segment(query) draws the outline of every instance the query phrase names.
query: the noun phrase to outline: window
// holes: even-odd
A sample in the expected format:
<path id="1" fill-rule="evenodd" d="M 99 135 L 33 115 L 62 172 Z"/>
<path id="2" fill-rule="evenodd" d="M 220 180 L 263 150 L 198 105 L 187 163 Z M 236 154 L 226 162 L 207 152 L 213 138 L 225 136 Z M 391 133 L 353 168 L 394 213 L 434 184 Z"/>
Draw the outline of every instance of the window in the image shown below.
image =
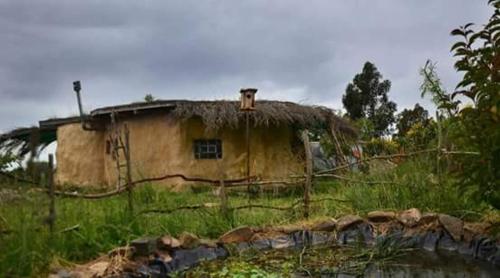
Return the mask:
<path id="1" fill-rule="evenodd" d="M 221 140 L 217 139 L 209 139 L 207 140 L 202 139 L 198 140 L 194 140 L 194 154 L 196 159 L 221 159 L 222 157 L 222 144 Z"/>

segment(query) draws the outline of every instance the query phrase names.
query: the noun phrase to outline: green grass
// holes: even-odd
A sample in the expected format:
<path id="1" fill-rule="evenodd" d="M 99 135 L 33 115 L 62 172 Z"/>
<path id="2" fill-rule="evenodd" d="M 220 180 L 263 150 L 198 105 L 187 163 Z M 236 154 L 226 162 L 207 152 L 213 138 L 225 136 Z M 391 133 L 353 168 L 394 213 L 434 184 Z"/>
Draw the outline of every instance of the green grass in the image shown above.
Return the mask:
<path id="1" fill-rule="evenodd" d="M 42 224 L 48 213 L 48 198 L 43 194 L 24 190 L 24 199 L 0 204 L 0 230 L 11 230 L 11 233 L 0 234 L 0 276 L 38 276 L 49 271 L 49 266 L 66 262 L 83 262 L 97 257 L 115 247 L 126 245 L 129 241 L 141 236 L 169 234 L 176 236 L 185 230 L 203 237 L 216 238 L 227 230 L 242 225 L 260 226 L 282 224 L 298 221 L 302 218 L 300 209 L 292 211 L 272 211 L 263 209 L 239 210 L 224 216 L 216 208 L 175 212 L 171 214 L 149 214 L 130 218 L 127 209 L 127 194 L 101 200 L 57 199 L 56 204 L 57 217 L 54 236 L 50 237 L 47 225 Z M 313 200 L 327 197 L 343 200 L 312 203 L 312 218 L 325 216 L 336 217 L 349 213 L 357 213 L 362 215 L 372 210 L 386 209 L 399 210 L 416 207 L 424 211 L 436 211 L 474 219 L 492 209 L 482 204 L 469 201 L 467 195 L 457 190 L 449 178 L 443 178 L 441 184 L 436 183 L 437 178 L 432 175 L 432 164 L 424 159 L 407 162 L 391 170 L 380 171 L 376 174 L 352 174 L 350 178 L 367 181 L 392 181 L 396 184 L 363 184 L 352 182 L 317 181 L 314 187 Z M 153 208 L 173 208 L 183 205 L 217 202 L 218 198 L 212 194 L 211 190 L 199 190 L 181 193 L 173 193 L 153 185 L 144 185 L 134 190 L 134 204 L 136 212 Z M 288 206 L 302 196 L 300 190 L 292 190 L 274 197 L 272 193 L 250 201 L 253 203 L 280 206 Z M 250 199 L 242 195 L 232 193 L 229 197 L 230 206 L 247 204 Z M 63 232 L 63 230 L 77 225 L 79 229 Z"/>

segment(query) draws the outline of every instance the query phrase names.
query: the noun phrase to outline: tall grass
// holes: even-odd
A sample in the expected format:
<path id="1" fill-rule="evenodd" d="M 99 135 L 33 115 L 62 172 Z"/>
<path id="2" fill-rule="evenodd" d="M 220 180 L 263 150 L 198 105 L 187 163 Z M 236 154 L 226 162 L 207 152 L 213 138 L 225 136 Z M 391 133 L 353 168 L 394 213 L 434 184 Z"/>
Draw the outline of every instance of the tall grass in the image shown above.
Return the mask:
<path id="1" fill-rule="evenodd" d="M 301 209 L 290 211 L 273 211 L 261 209 L 238 210 L 223 216 L 216 208 L 208 209 L 179 211 L 169 214 L 144 214 L 131 218 L 127 211 L 127 199 L 125 195 L 101 200 L 56 199 L 56 213 L 57 217 L 55 231 L 52 238 L 48 232 L 48 227 L 42 223 L 48 214 L 48 200 L 46 194 L 23 192 L 24 200 L 0 204 L 0 215 L 3 223 L 0 227 L 12 231 L 5 234 L 0 233 L 0 276 L 16 277 L 35 276 L 43 276 L 51 266 L 67 262 L 79 263 L 95 258 L 117 246 L 123 246 L 135 238 L 149 235 L 154 236 L 169 234 L 176 236 L 185 230 L 203 237 L 215 238 L 230 229 L 242 225 L 260 226 L 282 224 L 301 220 Z M 313 199 L 332 198 L 337 200 L 312 204 L 312 218 L 327 216 L 336 217 L 348 213 L 356 213 L 363 214 L 372 210 L 389 209 L 398 210 L 416 207 L 424 211 L 435 211 L 460 216 L 475 216 L 489 209 L 483 205 L 469 201 L 466 195 L 456 189 L 449 178 L 442 178 L 442 183 L 438 184 L 433 174 L 432 163 L 425 159 L 419 159 L 406 162 L 394 169 L 389 169 L 370 175 L 360 173 L 349 175 L 353 179 L 367 181 L 393 181 L 395 184 L 366 184 L 354 182 L 317 181 L 314 187 Z M 138 187 L 134 192 L 134 204 L 136 211 L 154 208 L 174 208 L 182 205 L 218 202 L 218 198 L 209 190 L 198 190 L 194 192 L 174 193 L 153 185 Z M 302 196 L 300 189 L 276 196 L 270 194 L 249 201 L 255 203 L 277 206 L 288 206 Z M 230 206 L 247 204 L 249 200 L 245 195 L 231 194 L 229 198 Z"/>
<path id="2" fill-rule="evenodd" d="M 479 203 L 473 200 L 468 192 L 465 192 L 456 186 L 454 180 L 448 175 L 438 178 L 432 169 L 435 161 L 431 158 L 426 156 L 409 161 L 400 165 L 394 169 L 384 171 L 364 177 L 360 174 L 353 175 L 353 178 L 368 181 L 387 181 L 392 183 L 371 184 L 353 183 L 344 183 L 337 188 L 336 192 L 349 200 L 353 210 L 362 213 L 380 209 L 395 210 L 402 210 L 412 208 L 418 208 L 423 211 L 430 211 L 450 214 L 455 216 L 476 219 L 488 206 L 483 203 Z"/>

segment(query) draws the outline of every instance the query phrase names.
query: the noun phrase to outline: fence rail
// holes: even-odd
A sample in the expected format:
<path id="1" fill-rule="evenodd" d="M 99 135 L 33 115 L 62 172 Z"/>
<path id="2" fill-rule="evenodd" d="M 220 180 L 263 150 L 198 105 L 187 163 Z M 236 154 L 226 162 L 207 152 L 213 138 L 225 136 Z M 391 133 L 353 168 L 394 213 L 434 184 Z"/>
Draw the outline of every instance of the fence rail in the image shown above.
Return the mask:
<path id="1" fill-rule="evenodd" d="M 302 134 L 305 153 L 304 175 L 290 176 L 288 180 L 259 180 L 254 176 L 248 176 L 243 178 L 223 179 L 213 179 L 201 177 L 189 177 L 183 174 L 166 174 L 162 176 L 145 178 L 133 181 L 131 177 L 131 163 L 129 153 L 128 131 L 125 135 L 125 155 L 127 166 L 127 183 L 111 191 L 100 193 L 84 194 L 75 192 L 59 191 L 54 189 L 55 185 L 53 177 L 53 156 L 49 154 L 49 166 L 47 170 L 47 186 L 0 171 L 0 175 L 14 180 L 44 187 L 43 192 L 48 194 L 50 201 L 47 223 L 52 234 L 56 218 L 55 201 L 56 197 L 92 199 L 104 199 L 128 192 L 128 205 L 131 216 L 154 213 L 173 213 L 177 211 L 218 208 L 224 213 L 228 211 L 257 208 L 284 211 L 293 210 L 299 207 L 303 207 L 303 217 L 308 219 L 310 212 L 310 204 L 316 202 L 330 201 L 345 202 L 348 201 L 331 198 L 326 198 L 315 200 L 311 198 L 311 186 L 314 178 L 331 178 L 363 184 L 395 184 L 395 182 L 387 181 L 361 181 L 334 173 L 340 170 L 348 169 L 355 165 L 362 164 L 374 160 L 387 160 L 415 156 L 428 153 L 436 153 L 439 162 L 441 155 L 479 155 L 475 152 L 461 151 L 449 151 L 440 147 L 404 153 L 371 157 L 313 173 L 313 162 L 307 129 Z M 156 208 L 144 210 L 134 215 L 133 206 L 133 191 L 137 186 L 151 182 L 168 180 L 178 178 L 188 182 L 200 182 L 218 188 L 220 192 L 220 202 L 190 205 L 185 205 L 173 208 Z M 242 187 L 252 185 L 265 186 L 263 185 L 303 185 L 304 195 L 289 206 L 273 206 L 262 204 L 249 204 L 231 207 L 228 206 L 228 197 L 226 193 L 226 188 Z M 226 176 L 222 173 L 221 177 Z"/>

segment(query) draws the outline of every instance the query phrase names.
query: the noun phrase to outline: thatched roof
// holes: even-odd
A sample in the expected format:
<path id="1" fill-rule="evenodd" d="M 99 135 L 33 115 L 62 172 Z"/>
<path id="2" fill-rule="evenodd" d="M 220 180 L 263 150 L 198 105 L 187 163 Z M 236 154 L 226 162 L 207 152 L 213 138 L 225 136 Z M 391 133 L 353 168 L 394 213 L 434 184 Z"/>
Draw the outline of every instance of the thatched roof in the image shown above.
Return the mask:
<path id="1" fill-rule="evenodd" d="M 151 102 L 141 102 L 101 108 L 91 111 L 89 115 L 85 115 L 85 121 L 96 128 L 111 120 L 110 114 L 114 113 L 118 116 L 131 117 L 138 114 L 146 114 L 161 111 L 167 112 L 180 120 L 185 120 L 195 117 L 201 118 L 208 130 L 217 130 L 223 127 L 237 128 L 245 122 L 245 112 L 240 111 L 240 102 L 227 100 L 211 101 L 167 100 L 159 100 Z M 255 111 L 249 112 L 252 125 L 263 127 L 290 125 L 300 128 L 306 128 L 329 127 L 332 123 L 337 130 L 349 136 L 355 136 L 357 132 L 346 120 L 335 115 L 331 109 L 320 106 L 301 105 L 293 102 L 257 100 Z M 70 123 L 76 123 L 80 121 L 80 117 L 63 118 L 51 119 L 39 122 L 39 127 L 19 128 L 5 134 L 0 134 L 0 149 L 8 149 L 19 148 L 22 154 L 28 153 L 30 149 L 30 141 L 33 141 L 33 135 L 42 148 L 56 140 L 56 131 L 58 126 Z"/>
<path id="2" fill-rule="evenodd" d="M 223 127 L 237 128 L 244 122 L 245 116 L 245 112 L 240 111 L 240 102 L 227 100 L 207 101 L 171 100 L 157 100 L 159 101 L 134 103 L 125 105 L 106 107 L 97 109 L 91 112 L 90 117 L 99 117 L 113 113 L 130 113 L 137 114 L 145 111 L 164 110 L 169 110 L 177 119 L 184 120 L 195 117 L 201 118 L 207 129 L 217 130 Z M 320 106 L 314 106 L 302 105 L 291 102 L 263 100 L 256 101 L 256 109 L 250 113 L 253 126 L 266 126 L 293 125 L 304 128 L 314 127 L 323 124 L 328 124 L 332 122 L 340 131 L 351 135 L 356 134 L 355 130 L 346 120 L 335 115 L 331 109 Z"/>

